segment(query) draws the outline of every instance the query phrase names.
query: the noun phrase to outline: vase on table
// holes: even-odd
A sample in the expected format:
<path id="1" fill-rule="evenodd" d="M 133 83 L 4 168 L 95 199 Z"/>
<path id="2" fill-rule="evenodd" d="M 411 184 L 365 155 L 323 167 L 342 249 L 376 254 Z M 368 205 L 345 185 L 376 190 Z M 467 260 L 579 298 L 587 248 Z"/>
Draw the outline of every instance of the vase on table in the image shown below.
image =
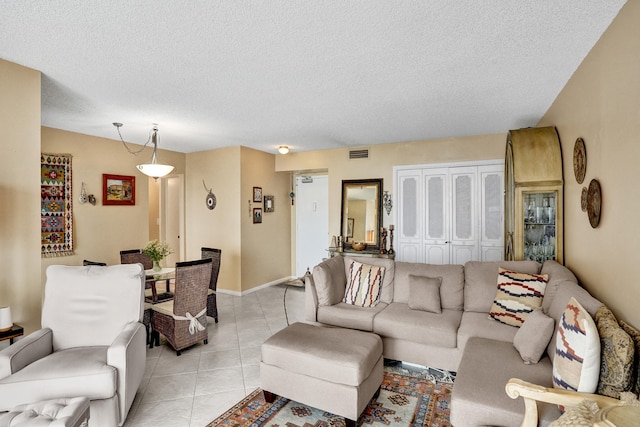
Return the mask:
<path id="1" fill-rule="evenodd" d="M 158 271 L 162 270 L 162 266 L 160 264 L 160 260 L 154 260 L 152 269 L 154 272 L 158 272 Z"/>

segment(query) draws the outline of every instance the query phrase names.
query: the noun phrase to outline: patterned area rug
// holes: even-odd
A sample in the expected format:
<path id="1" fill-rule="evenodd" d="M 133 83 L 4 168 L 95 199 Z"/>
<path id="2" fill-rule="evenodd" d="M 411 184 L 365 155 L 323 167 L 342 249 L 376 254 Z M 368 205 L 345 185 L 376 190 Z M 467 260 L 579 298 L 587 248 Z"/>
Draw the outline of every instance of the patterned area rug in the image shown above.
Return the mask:
<path id="1" fill-rule="evenodd" d="M 396 366 L 386 366 L 380 396 L 370 402 L 358 421 L 359 426 L 370 427 L 392 426 L 402 427 L 407 426 L 418 427 L 422 426 L 449 427 L 450 399 L 455 374 L 440 371 L 434 374 L 432 370 L 417 372 Z M 257 389 L 244 399 L 212 422 L 207 427 L 221 426 L 236 427 L 262 426 L 269 427 L 340 427 L 345 425 L 345 418 L 280 397 L 271 404 L 265 402 L 261 389 Z"/>

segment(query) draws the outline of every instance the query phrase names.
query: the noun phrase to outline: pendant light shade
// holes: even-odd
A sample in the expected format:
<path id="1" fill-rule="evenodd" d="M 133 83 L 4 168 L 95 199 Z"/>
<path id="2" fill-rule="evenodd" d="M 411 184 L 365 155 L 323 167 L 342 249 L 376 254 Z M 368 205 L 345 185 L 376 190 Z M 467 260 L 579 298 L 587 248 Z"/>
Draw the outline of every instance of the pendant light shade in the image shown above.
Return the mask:
<path id="1" fill-rule="evenodd" d="M 146 175 L 154 178 L 155 179 L 166 176 L 174 170 L 174 166 L 160 163 L 157 160 L 158 127 L 155 124 L 151 133 L 150 141 L 153 145 L 153 154 L 150 162 L 136 165 L 138 170 Z M 137 152 L 132 152 L 124 142 L 120 133 L 120 128 L 123 123 L 112 123 L 118 130 L 118 132 L 123 143 L 129 152 L 133 154 L 138 154 L 141 150 Z M 148 141 L 145 146 L 150 142 Z"/>

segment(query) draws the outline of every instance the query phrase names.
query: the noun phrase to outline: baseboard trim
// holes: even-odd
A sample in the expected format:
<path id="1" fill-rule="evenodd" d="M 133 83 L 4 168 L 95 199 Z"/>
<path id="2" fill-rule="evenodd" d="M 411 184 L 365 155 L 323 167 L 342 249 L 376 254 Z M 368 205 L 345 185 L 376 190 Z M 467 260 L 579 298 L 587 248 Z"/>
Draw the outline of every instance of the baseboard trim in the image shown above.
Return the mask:
<path id="1" fill-rule="evenodd" d="M 225 294 L 235 296 L 242 296 L 250 294 L 259 290 L 267 288 L 297 278 L 294 276 L 288 276 L 283 278 L 272 281 L 252 288 L 241 292 L 229 290 L 218 288 L 216 289 L 216 293 Z"/>

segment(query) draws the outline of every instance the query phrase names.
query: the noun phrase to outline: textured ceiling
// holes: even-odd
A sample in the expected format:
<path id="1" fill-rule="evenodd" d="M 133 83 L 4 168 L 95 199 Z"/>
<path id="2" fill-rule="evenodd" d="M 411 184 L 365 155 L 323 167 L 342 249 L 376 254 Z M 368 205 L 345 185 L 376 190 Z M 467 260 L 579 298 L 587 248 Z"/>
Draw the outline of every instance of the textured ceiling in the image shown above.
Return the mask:
<path id="1" fill-rule="evenodd" d="M 0 58 L 42 71 L 42 125 L 117 140 L 113 121 L 123 122 L 122 134 L 127 141 L 144 144 L 153 123 L 159 124 L 159 147 L 187 153 L 237 144 L 275 153 L 278 145 L 288 145 L 296 151 L 504 132 L 536 124 L 626 1 L 620 0 L 509 0 L 287 1 L 81 0 L 15 1 L 0 0 Z"/>

